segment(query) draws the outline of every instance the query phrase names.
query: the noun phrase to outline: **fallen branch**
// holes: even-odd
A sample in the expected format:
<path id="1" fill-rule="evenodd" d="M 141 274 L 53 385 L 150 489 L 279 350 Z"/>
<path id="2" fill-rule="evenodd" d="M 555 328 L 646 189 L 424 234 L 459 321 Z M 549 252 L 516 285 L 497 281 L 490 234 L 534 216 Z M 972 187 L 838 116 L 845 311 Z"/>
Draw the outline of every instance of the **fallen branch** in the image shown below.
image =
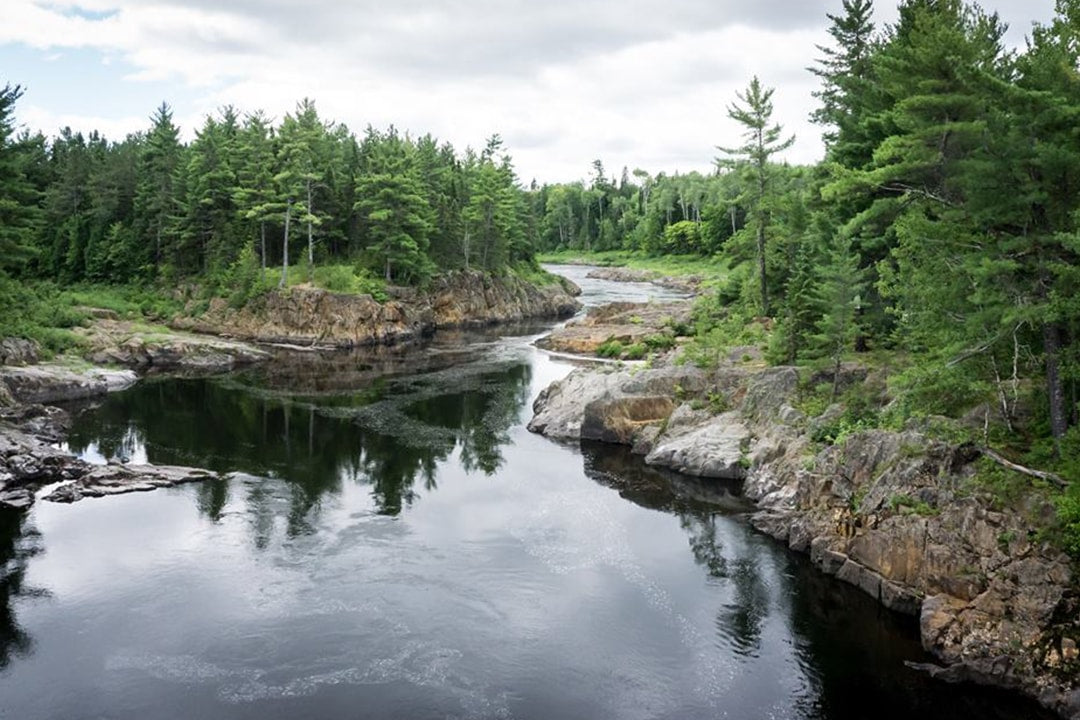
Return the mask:
<path id="1" fill-rule="evenodd" d="M 995 451 L 987 447 L 978 447 L 977 449 L 982 456 L 1007 469 L 1032 477 L 1043 480 L 1052 484 L 1059 489 L 1064 489 L 1069 485 L 1066 481 L 1058 475 L 1054 473 L 1032 469 L 1015 463 L 1007 459 Z"/>

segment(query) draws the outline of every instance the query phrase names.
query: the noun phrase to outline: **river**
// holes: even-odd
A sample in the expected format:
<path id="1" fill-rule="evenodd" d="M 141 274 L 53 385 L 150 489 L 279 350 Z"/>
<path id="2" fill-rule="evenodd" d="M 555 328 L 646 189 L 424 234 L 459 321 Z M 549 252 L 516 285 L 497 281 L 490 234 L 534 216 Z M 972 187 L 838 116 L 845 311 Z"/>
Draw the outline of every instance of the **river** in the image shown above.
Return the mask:
<path id="1" fill-rule="evenodd" d="M 77 411 L 69 447 L 87 458 L 193 465 L 235 474 L 226 480 L 63 505 L 40 502 L 26 515 L 0 513 L 0 717 L 24 720 L 63 718 L 411 718 L 632 719 L 663 718 L 1001 718 L 1042 717 L 1031 705 L 997 692 L 941 685 L 905 668 L 904 660 L 923 660 L 913 620 L 883 610 L 858 591 L 816 573 L 806 561 L 748 527 L 737 486 L 694 481 L 646 468 L 621 448 L 561 445 L 525 431 L 533 397 L 574 365 L 532 347 L 544 324 L 472 333 L 440 333 L 424 347 L 323 354 L 291 353 L 261 368 L 210 378 L 152 377 Z M 590 303 L 646 297 L 658 288 L 585 280 L 583 269 L 569 269 Z"/>

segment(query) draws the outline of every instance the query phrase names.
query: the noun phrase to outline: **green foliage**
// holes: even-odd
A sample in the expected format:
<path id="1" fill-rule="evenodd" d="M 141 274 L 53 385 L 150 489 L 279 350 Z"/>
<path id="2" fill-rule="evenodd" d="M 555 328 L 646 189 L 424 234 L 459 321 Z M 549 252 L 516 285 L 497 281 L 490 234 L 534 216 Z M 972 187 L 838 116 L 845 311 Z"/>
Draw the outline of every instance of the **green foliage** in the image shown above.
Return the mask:
<path id="1" fill-rule="evenodd" d="M 609 340 L 597 347 L 596 354 L 598 357 L 605 358 L 617 359 L 622 357 L 624 350 L 623 344 L 617 340 Z"/>
<path id="2" fill-rule="evenodd" d="M 1070 486 L 1067 492 L 1055 498 L 1055 504 L 1057 516 L 1057 539 L 1060 546 L 1073 558 L 1080 559 L 1080 484 L 1075 483 Z"/>
<path id="3" fill-rule="evenodd" d="M 244 246 L 236 260 L 232 264 L 227 274 L 225 287 L 228 291 L 227 300 L 231 307 L 238 308 L 245 306 L 255 298 L 269 291 L 273 286 L 268 280 L 261 266 L 252 246 L 249 244 Z"/>
<path id="4" fill-rule="evenodd" d="M 720 414 L 731 409 L 731 402 L 729 397 L 722 393 L 717 391 L 712 391 L 707 394 L 707 406 L 712 414 Z"/>
<path id="5" fill-rule="evenodd" d="M 623 355 L 624 359 L 629 360 L 641 360 L 647 355 L 649 348 L 643 343 L 634 343 L 625 348 Z"/>
<path id="6" fill-rule="evenodd" d="M 889 508 L 895 512 L 899 512 L 905 514 L 912 514 L 924 517 L 939 515 L 940 510 L 924 501 L 913 498 L 905 494 L 899 494 L 891 497 L 889 501 Z"/>
<path id="7" fill-rule="evenodd" d="M 651 351 L 661 351 L 671 349 L 675 344 L 675 335 L 666 333 L 658 333 L 644 337 L 642 342 L 647 349 Z"/>
<path id="8" fill-rule="evenodd" d="M 385 282 L 362 267 L 354 266 L 335 265 L 316 267 L 314 271 L 314 280 L 316 285 L 332 292 L 351 294 L 367 294 L 380 303 L 388 299 Z"/>

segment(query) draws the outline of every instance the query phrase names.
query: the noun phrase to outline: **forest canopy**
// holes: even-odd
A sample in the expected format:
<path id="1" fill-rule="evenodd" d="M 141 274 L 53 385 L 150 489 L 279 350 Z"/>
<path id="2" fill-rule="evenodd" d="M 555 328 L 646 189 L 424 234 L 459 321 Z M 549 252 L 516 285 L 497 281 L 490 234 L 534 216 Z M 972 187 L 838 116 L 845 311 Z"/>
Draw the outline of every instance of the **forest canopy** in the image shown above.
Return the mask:
<path id="1" fill-rule="evenodd" d="M 15 306 L 18 288 L 37 282 L 131 284 L 170 288 L 188 281 L 213 289 L 255 276 L 266 286 L 317 276 L 320 267 L 348 265 L 363 281 L 421 285 L 434 273 L 467 268 L 499 273 L 518 264 L 534 267 L 534 252 L 619 250 L 653 256 L 682 255 L 719 259 L 727 269 L 708 300 L 712 321 L 699 335 L 768 317 L 769 360 L 778 363 L 833 362 L 852 354 L 881 350 L 919 357 L 905 377 L 904 400 L 925 413 L 953 412 L 989 398 L 998 420 L 1011 429 L 1022 414 L 1022 397 L 1036 400 L 1032 441 L 1047 437 L 1053 456 L 1075 452 L 1080 386 L 1080 0 L 1057 0 L 1054 20 L 1033 28 L 1024 49 L 1009 49 L 1000 17 L 964 0 L 902 0 L 895 24 L 874 26 L 871 0 L 843 0 L 829 19 L 829 39 L 807 63 L 820 82 L 810 114 L 825 132 L 825 156 L 817 165 L 792 167 L 779 161 L 791 138 L 771 117 L 773 91 L 766 78 L 748 78 L 745 91 L 730 99 L 729 114 L 745 131 L 740 139 L 718 138 L 714 173 L 669 174 L 626 168 L 614 174 L 597 158 L 587 180 L 523 188 L 498 134 L 480 150 L 458 150 L 431 137 L 370 128 L 360 135 L 319 115 L 314 102 L 306 99 L 279 121 L 227 107 L 207 118 L 186 144 L 166 103 L 155 110 L 145 131 L 118 140 L 64 129 L 55 138 L 16 130 L 12 114 L 21 89 L 10 83 L 0 93 L 0 298 Z"/>

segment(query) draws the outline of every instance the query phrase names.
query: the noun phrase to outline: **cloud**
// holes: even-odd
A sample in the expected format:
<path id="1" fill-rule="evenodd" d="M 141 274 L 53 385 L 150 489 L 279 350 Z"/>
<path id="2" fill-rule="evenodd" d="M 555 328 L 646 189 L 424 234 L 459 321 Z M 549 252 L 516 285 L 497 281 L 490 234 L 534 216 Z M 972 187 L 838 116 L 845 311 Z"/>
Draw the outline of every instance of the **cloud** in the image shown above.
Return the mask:
<path id="1" fill-rule="evenodd" d="M 493 131 L 503 135 L 524 179 L 557 180 L 584 177 L 598 156 L 614 174 L 624 165 L 659 171 L 709 170 L 716 146 L 737 144 L 739 130 L 726 116 L 726 108 L 754 74 L 775 88 L 776 119 L 800 138 L 787 157 L 791 162 L 809 162 L 821 155 L 820 131 L 808 123 L 816 80 L 805 69 L 819 54 L 814 45 L 827 42 L 825 12 L 837 12 L 841 3 L 794 0 L 528 0 L 356 0 L 228 0 L 3 0 L 0 44 L 19 44 L 54 53 L 68 49 L 93 49 L 119 61 L 114 87 L 101 87 L 98 107 L 38 107 L 20 117 L 102 120 L 101 128 L 124 126 L 131 118 L 110 118 L 108 98 L 120 89 L 147 85 L 146 115 L 159 103 L 162 83 L 184 89 L 185 102 L 175 113 L 185 123 L 226 104 L 281 117 L 302 97 L 314 98 L 322 114 L 357 129 L 392 124 L 414 134 L 429 132 L 459 147 L 480 146 Z M 997 4 L 1015 27 L 1011 40 L 1018 42 L 1034 17 L 1049 18 L 1053 0 L 1003 0 Z"/>

